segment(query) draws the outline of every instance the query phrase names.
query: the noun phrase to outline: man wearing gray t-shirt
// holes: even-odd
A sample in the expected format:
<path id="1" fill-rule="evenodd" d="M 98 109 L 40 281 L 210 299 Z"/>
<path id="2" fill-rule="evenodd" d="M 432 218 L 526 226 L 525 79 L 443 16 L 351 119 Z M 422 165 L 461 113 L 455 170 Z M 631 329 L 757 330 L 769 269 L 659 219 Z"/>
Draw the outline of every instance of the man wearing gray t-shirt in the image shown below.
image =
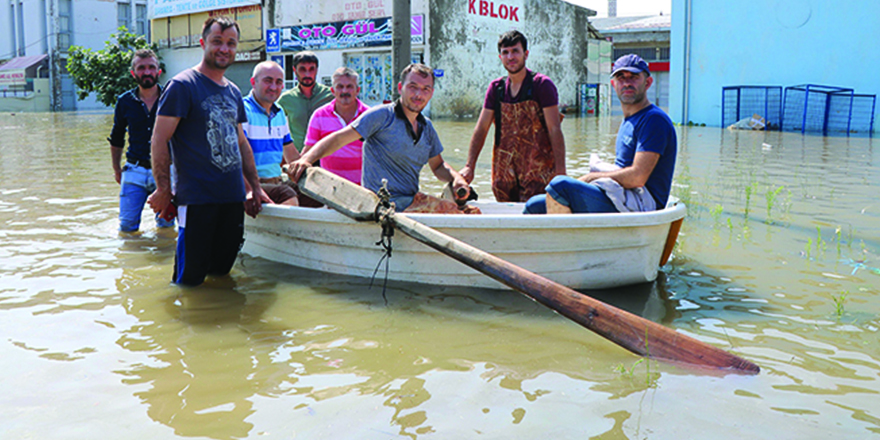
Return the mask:
<path id="1" fill-rule="evenodd" d="M 398 88 L 401 97 L 393 103 L 372 108 L 363 114 L 350 125 L 322 139 L 289 167 L 290 179 L 297 182 L 303 171 L 314 163 L 353 141 L 363 138 L 363 160 L 362 185 L 375 192 L 380 190 L 382 179 L 387 179 L 389 191 L 397 211 L 416 212 L 461 213 L 456 203 L 419 193 L 419 175 L 423 165 L 428 164 L 436 177 L 442 182 L 451 182 L 455 193 L 464 188 L 465 199 L 470 190 L 463 177 L 444 161 L 441 155 L 443 148 L 430 120 L 420 114 L 433 95 L 434 78 L 432 69 L 424 64 L 411 64 L 403 70 Z M 470 207 L 463 212 L 479 212 L 477 208 Z"/>

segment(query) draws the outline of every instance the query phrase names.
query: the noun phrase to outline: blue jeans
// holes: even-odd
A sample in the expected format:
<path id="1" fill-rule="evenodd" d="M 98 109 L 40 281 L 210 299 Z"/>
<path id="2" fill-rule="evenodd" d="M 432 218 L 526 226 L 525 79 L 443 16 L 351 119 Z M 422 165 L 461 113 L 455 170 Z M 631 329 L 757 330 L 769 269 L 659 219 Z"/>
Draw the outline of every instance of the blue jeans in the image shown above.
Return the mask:
<path id="1" fill-rule="evenodd" d="M 559 203 L 570 208 L 573 213 L 614 213 L 619 212 L 603 190 L 595 185 L 566 176 L 555 176 L 546 187 L 546 192 Z M 546 214 L 546 195 L 538 195 L 531 198 L 526 202 L 524 214 Z"/>
<path id="2" fill-rule="evenodd" d="M 126 163 L 123 167 L 122 171 L 120 195 L 120 209 L 119 218 L 121 231 L 130 232 L 137 231 L 140 225 L 143 208 L 148 197 L 157 188 L 151 170 L 130 163 Z M 157 226 L 161 228 L 174 226 L 174 221 L 169 221 L 159 218 L 157 213 L 156 218 Z"/>

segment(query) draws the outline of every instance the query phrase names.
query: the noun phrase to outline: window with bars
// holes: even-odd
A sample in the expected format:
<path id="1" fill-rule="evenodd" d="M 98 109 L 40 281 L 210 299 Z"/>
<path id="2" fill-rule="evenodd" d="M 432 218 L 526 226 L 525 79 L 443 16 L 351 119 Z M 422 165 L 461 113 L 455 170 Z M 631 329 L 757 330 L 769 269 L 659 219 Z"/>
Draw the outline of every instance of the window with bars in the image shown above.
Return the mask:
<path id="1" fill-rule="evenodd" d="M 628 54 L 636 54 L 648 62 L 657 61 L 668 61 L 670 52 L 669 47 L 652 47 L 648 48 L 613 48 L 613 57 L 615 60 L 621 56 Z"/>
<path id="2" fill-rule="evenodd" d="M 71 34 L 71 0 L 58 0 L 58 21 L 59 25 L 58 32 L 58 49 L 65 53 L 68 50 L 72 43 Z"/>
<path id="3" fill-rule="evenodd" d="M 136 10 L 136 25 L 135 30 L 138 35 L 144 35 L 149 42 L 150 39 L 148 33 L 149 33 L 149 29 L 147 17 L 147 4 L 138 4 L 135 6 Z"/>
<path id="4" fill-rule="evenodd" d="M 120 2 L 117 5 L 117 27 L 124 27 L 129 30 L 132 30 L 131 23 L 131 7 L 130 3 Z"/>

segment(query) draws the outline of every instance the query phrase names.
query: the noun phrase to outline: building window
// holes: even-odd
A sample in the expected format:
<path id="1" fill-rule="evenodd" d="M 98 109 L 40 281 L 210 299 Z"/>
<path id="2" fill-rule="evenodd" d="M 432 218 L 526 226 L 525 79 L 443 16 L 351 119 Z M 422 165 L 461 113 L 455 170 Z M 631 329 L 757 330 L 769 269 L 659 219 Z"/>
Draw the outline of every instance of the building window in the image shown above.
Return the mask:
<path id="1" fill-rule="evenodd" d="M 117 10 L 118 22 L 117 27 L 124 27 L 129 31 L 132 29 L 131 24 L 131 7 L 130 3 L 125 3 L 121 2 L 117 4 Z"/>
<path id="2" fill-rule="evenodd" d="M 72 44 L 71 33 L 71 0 L 58 0 L 58 15 L 59 19 L 58 38 L 58 49 L 63 52 L 66 52 Z"/>
<path id="3" fill-rule="evenodd" d="M 147 4 L 136 4 L 136 34 L 145 36 L 148 41 L 150 40 L 149 35 L 149 27 L 147 17 Z"/>
<path id="4" fill-rule="evenodd" d="M 649 62 L 658 61 L 669 61 L 669 47 L 650 47 L 648 48 L 614 48 L 613 51 L 614 55 L 613 56 L 615 60 L 621 56 L 632 53 L 637 55 Z"/>

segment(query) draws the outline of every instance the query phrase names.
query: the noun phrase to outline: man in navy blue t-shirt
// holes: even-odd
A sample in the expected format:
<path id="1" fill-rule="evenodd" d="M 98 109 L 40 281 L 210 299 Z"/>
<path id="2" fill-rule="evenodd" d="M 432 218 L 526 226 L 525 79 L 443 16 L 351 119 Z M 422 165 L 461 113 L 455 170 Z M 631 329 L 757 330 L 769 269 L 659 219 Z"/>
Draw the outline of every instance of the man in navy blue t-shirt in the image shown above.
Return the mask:
<path id="1" fill-rule="evenodd" d="M 241 94 L 237 86 L 225 78 L 225 70 L 233 63 L 240 34 L 238 24 L 224 17 L 212 18 L 205 22 L 202 33 L 203 58 L 199 64 L 176 75 L 168 84 L 159 101 L 158 113 L 152 139 L 152 168 L 157 188 L 147 201 L 155 212 L 166 210 L 172 201 L 172 191 L 177 206 L 179 223 L 173 282 L 186 285 L 200 285 L 207 275 L 228 275 L 243 242 L 244 212 L 254 217 L 260 212 L 262 192 L 251 148 L 242 129 L 242 123 L 247 121 Z M 243 175 L 252 189 L 252 197 L 246 198 Z M 173 161 L 173 183 L 170 167 Z"/>
<path id="2" fill-rule="evenodd" d="M 616 59 L 612 76 L 612 85 L 619 96 L 625 119 L 620 126 L 616 142 L 616 160 L 613 169 L 605 171 L 593 171 L 577 179 L 566 176 L 556 176 L 547 187 L 547 194 L 533 197 L 527 202 L 525 212 L 533 214 L 592 213 L 653 210 L 665 208 L 669 196 L 677 152 L 677 138 L 670 117 L 647 99 L 646 92 L 653 82 L 647 63 L 637 55 L 629 54 Z"/>

